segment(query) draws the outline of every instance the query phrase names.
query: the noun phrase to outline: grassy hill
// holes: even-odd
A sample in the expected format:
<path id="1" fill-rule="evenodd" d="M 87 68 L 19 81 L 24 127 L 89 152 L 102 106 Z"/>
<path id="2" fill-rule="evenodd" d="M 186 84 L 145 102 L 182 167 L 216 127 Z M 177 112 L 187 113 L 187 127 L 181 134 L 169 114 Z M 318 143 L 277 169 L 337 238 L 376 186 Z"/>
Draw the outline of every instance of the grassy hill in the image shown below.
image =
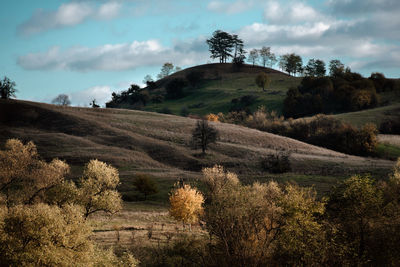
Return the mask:
<path id="1" fill-rule="evenodd" d="M 225 166 L 228 170 L 236 172 L 244 182 L 273 179 L 282 182 L 292 179 L 304 185 L 315 185 L 320 192 L 326 191 L 336 180 L 347 177 L 353 173 L 363 173 L 368 172 L 379 175 L 390 172 L 394 161 L 369 159 L 347 155 L 311 145 L 292 139 L 236 125 L 221 123 L 212 123 L 220 133 L 220 138 L 216 145 L 211 145 L 206 157 L 201 156 L 200 151 L 192 150 L 189 145 L 191 136 L 196 120 L 189 118 L 148 112 L 119 109 L 100 109 L 56 106 L 47 104 L 12 100 L 0 100 L 0 143 L 2 147 L 8 138 L 18 138 L 24 141 L 33 140 L 37 145 L 39 153 L 47 160 L 56 157 L 64 160 L 72 166 L 71 179 L 80 176 L 84 164 L 94 158 L 110 163 L 119 169 L 122 182 L 120 189 L 126 198 L 134 198 L 137 194 L 132 187 L 132 176 L 139 172 L 154 175 L 161 189 L 160 193 L 150 198 L 156 201 L 164 202 L 168 196 L 167 192 L 177 179 L 182 178 L 193 181 L 201 177 L 200 168 L 217 164 Z M 278 151 L 289 153 L 292 169 L 290 173 L 276 175 L 263 171 L 260 161 L 268 155 Z"/>
<path id="2" fill-rule="evenodd" d="M 161 111 L 166 108 L 170 109 L 173 114 L 179 115 L 183 107 L 187 108 L 189 112 L 200 115 L 204 115 L 209 113 L 228 112 L 232 105 L 231 104 L 232 99 L 241 97 L 247 95 L 254 95 L 257 99 L 249 108 L 254 110 L 261 105 L 265 105 L 268 110 L 275 110 L 281 113 L 284 98 L 289 87 L 298 85 L 301 79 L 297 77 L 293 77 L 276 70 L 259 66 L 254 66 L 245 64 L 238 70 L 233 69 L 232 64 L 228 63 L 216 63 L 214 64 L 205 64 L 182 70 L 156 82 L 157 89 L 149 91 L 151 96 L 157 94 L 165 93 L 165 85 L 170 81 L 176 78 L 185 78 L 190 72 L 200 72 L 204 74 L 204 79 L 194 88 L 188 88 L 185 90 L 186 96 L 182 98 L 174 100 L 166 100 L 162 103 L 150 103 L 143 109 L 147 111 Z M 271 83 L 267 89 L 267 92 L 263 92 L 255 83 L 255 77 L 262 72 L 268 73 L 271 79 Z"/>
<path id="3" fill-rule="evenodd" d="M 400 114 L 400 103 L 391 103 L 390 105 L 378 107 L 373 109 L 369 109 L 355 112 L 344 113 L 335 115 L 335 117 L 351 124 L 359 127 L 367 123 L 375 123 L 378 127 L 384 121 L 388 119 L 393 119 L 397 118 Z"/>

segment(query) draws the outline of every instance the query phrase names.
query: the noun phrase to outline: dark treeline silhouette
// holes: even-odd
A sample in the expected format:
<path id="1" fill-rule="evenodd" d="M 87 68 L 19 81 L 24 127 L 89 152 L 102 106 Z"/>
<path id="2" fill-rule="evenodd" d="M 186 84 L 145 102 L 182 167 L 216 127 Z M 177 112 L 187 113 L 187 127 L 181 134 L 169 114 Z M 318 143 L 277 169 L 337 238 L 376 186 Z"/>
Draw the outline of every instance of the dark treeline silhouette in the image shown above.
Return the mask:
<path id="1" fill-rule="evenodd" d="M 321 77 L 317 77 L 307 76 L 303 78 L 299 86 L 288 90 L 284 101 L 283 114 L 287 117 L 297 118 L 322 113 L 328 114 L 333 113 L 355 111 L 376 107 L 379 103 L 379 92 L 390 91 L 397 89 L 396 83 L 392 80 L 385 78 L 383 74 L 378 73 L 374 73 L 368 78 L 364 78 L 360 74 L 353 72 L 348 68 L 345 70 L 339 70 L 331 67 L 331 76 Z"/>
<path id="2" fill-rule="evenodd" d="M 289 137 L 308 143 L 327 148 L 337 151 L 349 154 L 367 156 L 374 156 L 377 143 L 377 130 L 375 124 L 367 124 L 359 129 L 349 124 L 328 116 L 320 114 L 308 119 L 289 120 L 285 120 L 283 116 L 279 117 L 276 112 L 267 112 L 263 106 L 255 112 L 249 115 L 244 111 L 231 112 L 225 115 L 220 112 L 219 117 L 219 121 L 239 124 L 264 131 Z"/>

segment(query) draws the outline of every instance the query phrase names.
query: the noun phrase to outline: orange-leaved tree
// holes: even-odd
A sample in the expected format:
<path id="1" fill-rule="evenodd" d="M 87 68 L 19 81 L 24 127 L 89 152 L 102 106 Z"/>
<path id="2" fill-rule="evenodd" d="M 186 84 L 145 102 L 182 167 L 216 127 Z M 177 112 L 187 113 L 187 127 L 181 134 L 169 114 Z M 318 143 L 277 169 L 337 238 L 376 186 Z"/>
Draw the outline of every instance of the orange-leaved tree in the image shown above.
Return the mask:
<path id="1" fill-rule="evenodd" d="M 171 206 L 169 211 L 171 216 L 180 221 L 184 224 L 189 224 L 189 229 L 191 229 L 191 224 L 196 223 L 199 219 L 203 212 L 203 208 L 202 206 L 204 202 L 204 197 L 196 188 L 192 188 L 191 186 L 186 184 L 181 187 L 174 189 L 170 194 L 169 200 Z"/>

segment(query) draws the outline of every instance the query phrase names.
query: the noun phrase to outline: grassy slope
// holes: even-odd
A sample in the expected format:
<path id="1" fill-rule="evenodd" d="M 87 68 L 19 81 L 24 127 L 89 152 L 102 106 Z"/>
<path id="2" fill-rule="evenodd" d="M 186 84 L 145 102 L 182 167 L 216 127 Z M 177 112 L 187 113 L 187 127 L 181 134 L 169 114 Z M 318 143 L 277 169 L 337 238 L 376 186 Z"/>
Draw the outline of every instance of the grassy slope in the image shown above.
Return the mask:
<path id="1" fill-rule="evenodd" d="M 400 114 L 400 103 L 393 103 L 387 106 L 386 106 L 354 112 L 344 113 L 335 115 L 335 117 L 359 127 L 367 123 L 375 123 L 378 127 L 384 120 L 398 117 Z"/>
<path id="2" fill-rule="evenodd" d="M 182 107 L 187 107 L 191 113 L 195 114 L 204 115 L 209 113 L 228 112 L 231 105 L 231 100 L 246 95 L 254 95 L 258 97 L 257 101 L 250 108 L 254 110 L 261 105 L 265 105 L 270 110 L 276 110 L 281 113 L 284 98 L 288 88 L 292 86 L 297 86 L 300 81 L 300 78 L 289 76 L 281 72 L 271 69 L 258 66 L 244 65 L 240 71 L 236 72 L 232 70 L 232 64 L 206 64 L 183 70 L 157 82 L 161 89 L 169 80 L 179 77 L 184 77 L 192 71 L 202 71 L 205 75 L 205 81 L 201 82 L 197 88 L 193 89 L 187 88 L 185 97 L 177 100 L 166 100 L 164 103 L 156 104 L 151 103 L 144 109 L 148 111 L 159 111 L 166 106 L 175 114 L 179 114 Z M 271 79 L 271 83 L 266 92 L 256 86 L 255 81 L 255 77 L 261 72 L 268 73 Z"/>
<path id="3" fill-rule="evenodd" d="M 196 121 L 189 118 L 147 112 L 115 109 L 101 109 L 62 107 L 38 103 L 19 101 L 0 101 L 0 142 L 2 146 L 6 139 L 13 137 L 19 138 L 25 141 L 32 140 L 37 144 L 39 152 L 45 159 L 58 157 L 67 161 L 72 167 L 72 177 L 80 175 L 83 165 L 92 158 L 98 158 L 119 168 L 122 181 L 121 190 L 127 194 L 134 194 L 131 182 L 133 175 L 138 172 L 150 173 L 156 177 L 162 189 L 152 200 L 165 201 L 167 197 L 166 192 L 177 178 L 195 179 L 200 177 L 201 167 L 220 164 L 237 173 L 244 181 L 263 180 L 274 178 L 283 181 L 293 179 L 305 184 L 310 184 L 306 177 L 316 178 L 321 185 L 321 177 L 328 177 L 328 183 L 332 183 L 330 177 L 344 177 L 352 173 L 367 171 L 378 173 L 391 171 L 392 161 L 375 160 L 345 155 L 340 153 L 306 144 L 295 140 L 235 125 L 220 123 L 213 123 L 220 133 L 220 139 L 216 145 L 211 145 L 210 150 L 206 157 L 201 157 L 198 151 L 191 150 L 189 146 L 191 133 Z M 277 151 L 285 151 L 291 153 L 292 173 L 274 176 L 261 171 L 260 160 L 267 155 Z"/>
<path id="4" fill-rule="evenodd" d="M 71 179 L 81 174 L 84 163 L 95 157 L 116 166 L 119 170 L 122 184 L 119 189 L 125 197 L 135 198 L 139 195 L 132 187 L 132 176 L 138 172 L 153 174 L 160 189 L 159 193 L 151 197 L 145 202 L 125 202 L 123 211 L 112 217 L 99 214 L 92 216 L 90 220 L 95 230 L 93 239 L 103 245 L 119 244 L 140 251 L 135 255 L 145 263 L 143 247 L 154 247 L 160 244 L 167 244 L 167 234 L 174 239 L 186 232 L 181 225 L 168 216 L 167 203 L 168 193 L 177 178 L 186 178 L 189 182 L 196 183 L 201 176 L 200 170 L 201 166 L 210 166 L 216 163 L 224 165 L 228 170 L 236 172 L 245 184 L 257 180 L 264 181 L 272 179 L 281 182 L 293 180 L 303 186 L 314 186 L 321 193 L 327 192 L 339 179 L 345 178 L 354 173 L 370 172 L 381 178 L 390 171 L 395 162 L 350 156 L 310 145 L 291 139 L 231 124 L 213 123 L 220 132 L 221 137 L 217 144 L 211 146 L 206 158 L 198 157 L 198 151 L 193 151 L 188 147 L 191 131 L 196 123 L 194 119 L 154 113 L 116 109 L 100 109 L 61 107 L 45 104 L 21 101 L 0 101 L 0 148 L 4 145 L 5 140 L 9 138 L 19 138 L 25 141 L 32 140 L 36 143 L 40 154 L 47 160 L 56 157 L 66 160 L 72 167 Z M 266 155 L 277 150 L 291 152 L 290 160 L 293 168 L 292 172 L 283 174 L 270 174 L 262 171 L 259 165 L 259 160 Z M 195 225 L 191 234 L 199 235 L 205 233 L 199 226 Z M 152 227 L 153 237 L 148 239 L 149 227 Z M 120 241 L 117 241 L 117 233 L 116 229 L 120 229 Z"/>

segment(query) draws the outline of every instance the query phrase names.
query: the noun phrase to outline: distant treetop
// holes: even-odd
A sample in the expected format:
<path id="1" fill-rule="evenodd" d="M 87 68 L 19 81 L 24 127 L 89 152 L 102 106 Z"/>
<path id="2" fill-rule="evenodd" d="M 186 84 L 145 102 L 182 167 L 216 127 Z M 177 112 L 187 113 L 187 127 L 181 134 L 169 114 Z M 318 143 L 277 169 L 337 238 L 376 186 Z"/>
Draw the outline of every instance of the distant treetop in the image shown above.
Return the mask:
<path id="1" fill-rule="evenodd" d="M 15 93 L 18 91 L 15 88 L 16 84 L 15 82 L 10 80 L 8 77 L 4 76 L 3 80 L 0 80 L 0 93 L 1 99 L 8 99 L 11 97 L 16 97 Z"/>

